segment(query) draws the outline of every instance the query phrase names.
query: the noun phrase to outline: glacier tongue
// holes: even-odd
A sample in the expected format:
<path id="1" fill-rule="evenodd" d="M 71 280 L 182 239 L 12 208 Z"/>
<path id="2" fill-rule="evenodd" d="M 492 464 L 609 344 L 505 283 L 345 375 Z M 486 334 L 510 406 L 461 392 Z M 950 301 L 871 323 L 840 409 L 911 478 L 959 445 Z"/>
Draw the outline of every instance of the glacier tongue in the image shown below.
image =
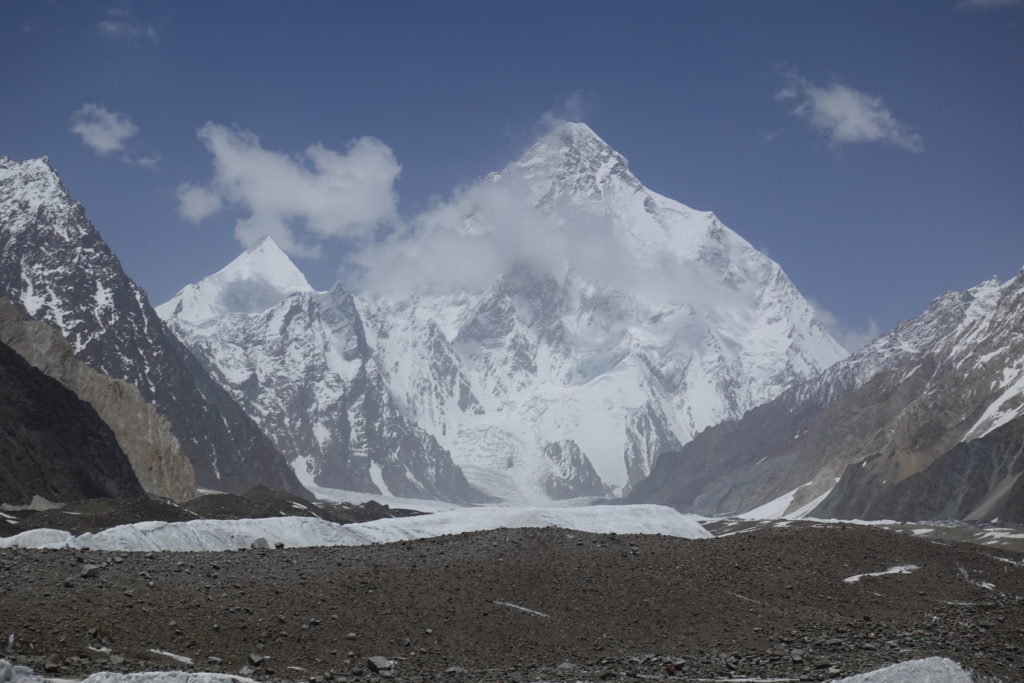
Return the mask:
<path id="1" fill-rule="evenodd" d="M 453 240 L 478 240 L 500 250 L 503 230 L 518 229 L 485 205 L 499 194 L 506 209 L 521 201 L 530 228 L 567 246 L 563 259 L 521 257 L 483 284 L 423 285 L 412 292 L 315 293 L 276 257 L 266 264 L 247 253 L 226 269 L 185 290 L 158 310 L 190 347 L 218 372 L 223 383 L 296 463 L 305 463 L 318 485 L 359 490 L 380 489 L 377 477 L 396 495 L 440 496 L 437 481 L 457 475 L 491 495 L 518 501 L 624 492 L 648 473 L 659 453 L 680 447 L 704 427 L 739 415 L 846 356 L 780 268 L 714 217 L 647 190 L 629 170 L 626 160 L 583 124 L 565 124 L 542 138 L 518 160 L 460 195 L 460 200 L 433 218 Z M 346 312 L 327 324 L 325 302 L 344 299 Z M 250 298 L 225 299 L 225 286 Z M 264 296 L 261 283 L 270 283 L 274 296 Z"/>

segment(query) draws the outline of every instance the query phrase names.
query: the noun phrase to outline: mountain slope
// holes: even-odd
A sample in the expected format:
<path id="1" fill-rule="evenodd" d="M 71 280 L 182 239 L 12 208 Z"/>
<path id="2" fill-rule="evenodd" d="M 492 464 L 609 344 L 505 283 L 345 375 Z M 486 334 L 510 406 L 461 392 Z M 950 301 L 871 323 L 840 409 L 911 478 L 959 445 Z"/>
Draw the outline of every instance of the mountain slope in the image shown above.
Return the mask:
<path id="1" fill-rule="evenodd" d="M 794 492 L 791 510 L 821 498 L 810 514 L 843 517 L 912 519 L 914 515 L 972 516 L 982 503 L 1014 488 L 1020 442 L 1014 441 L 1024 409 L 1024 277 L 1023 273 L 1002 284 L 995 279 L 970 289 L 941 295 L 917 318 L 905 322 L 819 376 L 782 393 L 777 399 L 750 411 L 742 419 L 712 427 L 678 452 L 664 455 L 649 479 L 634 489 L 631 501 L 656 501 L 707 514 L 734 514 Z M 935 498 L 938 490 L 960 491 L 950 498 Z"/>
<path id="2" fill-rule="evenodd" d="M 487 500 L 472 488 L 437 441 L 404 418 L 392 401 L 363 334 L 362 323 L 351 296 L 338 286 L 326 292 L 314 292 L 294 265 L 269 237 L 221 270 L 184 290 L 157 309 L 231 394 L 270 435 L 303 480 L 316 485 L 407 497 L 430 498 L 469 503 Z"/>
<path id="3" fill-rule="evenodd" d="M 0 157 L 0 294 L 9 298 L 31 319 L 49 322 L 69 341 L 77 357 L 104 374 L 130 382 L 166 417 L 193 466 L 200 485 L 231 491 L 243 491 L 257 484 L 308 495 L 268 439 L 216 382 L 212 381 L 191 354 L 170 334 L 148 303 L 145 293 L 125 274 L 119 262 L 86 217 L 83 207 L 72 199 L 46 158 L 19 162 Z"/>
<path id="4" fill-rule="evenodd" d="M 36 494 L 55 502 L 102 497 L 141 498 L 145 494 L 125 454 L 121 451 L 113 434 L 92 407 L 58 382 L 31 366 L 7 345 L 0 341 L 0 502 L 27 505 Z"/>
<path id="5" fill-rule="evenodd" d="M 629 170 L 626 160 L 583 124 L 569 123 L 544 136 L 518 160 L 460 196 L 446 218 L 449 231 L 502 248 L 508 238 L 502 225 L 519 199 L 526 208 L 514 229 L 530 230 L 540 252 L 549 244 L 565 244 L 566 261 L 553 262 L 547 254 L 519 259 L 489 286 L 450 288 L 425 284 L 409 295 L 363 293 L 356 300 L 366 322 L 368 339 L 390 376 L 392 392 L 409 416 L 447 447 L 472 481 L 500 497 L 545 497 L 545 482 L 555 472 L 545 455 L 555 443 L 570 442 L 586 465 L 570 476 L 572 495 L 593 495 L 587 472 L 591 467 L 610 490 L 622 493 L 645 476 L 660 452 L 677 448 L 706 426 L 739 415 L 796 382 L 814 375 L 846 354 L 816 320 L 813 311 L 779 267 L 709 213 L 694 210 L 645 188 Z"/>
<path id="6" fill-rule="evenodd" d="M 105 376 L 75 358 L 69 344 L 47 322 L 21 321 L 15 305 L 0 296 L 0 339 L 33 366 L 59 382 L 93 407 L 114 433 L 117 443 L 127 456 L 137 478 L 147 492 L 179 501 L 185 501 L 197 496 L 194 469 L 182 451 L 180 444 L 171 432 L 169 424 L 152 405 L 143 400 L 137 388 L 126 382 Z"/>
<path id="7" fill-rule="evenodd" d="M 365 367 L 377 388 L 361 403 L 376 414 L 394 416 L 394 434 L 406 433 L 423 448 L 434 439 L 473 484 L 491 495 L 509 499 L 549 499 L 623 492 L 646 475 L 659 453 L 679 447 L 705 426 L 736 416 L 846 356 L 781 269 L 707 212 L 696 211 L 644 188 L 621 157 L 584 124 L 564 124 L 541 139 L 518 160 L 465 191 L 452 204 L 424 219 L 455 245 L 472 244 L 509 261 L 475 282 L 445 283 L 419 278 L 409 293 L 369 287 L 352 298 L 339 289 L 313 294 L 292 264 L 258 255 L 267 242 L 219 273 L 185 289 L 158 311 L 236 397 L 249 396 L 248 411 L 292 457 L 321 452 L 328 442 L 341 453 L 350 426 L 315 417 L 292 429 L 287 422 L 318 411 L 307 397 L 344 394 Z M 334 358 L 332 389 L 307 363 L 311 357 Z M 348 471 L 333 484 L 366 488 L 366 478 Z M 312 311 L 345 310 L 326 329 Z M 330 476 L 321 464 L 305 463 L 320 483 Z M 269 367 L 286 380 L 248 379 Z M 253 293 L 237 301 L 223 292 L 229 282 L 233 291 Z M 258 275 L 271 284 L 240 284 Z"/>

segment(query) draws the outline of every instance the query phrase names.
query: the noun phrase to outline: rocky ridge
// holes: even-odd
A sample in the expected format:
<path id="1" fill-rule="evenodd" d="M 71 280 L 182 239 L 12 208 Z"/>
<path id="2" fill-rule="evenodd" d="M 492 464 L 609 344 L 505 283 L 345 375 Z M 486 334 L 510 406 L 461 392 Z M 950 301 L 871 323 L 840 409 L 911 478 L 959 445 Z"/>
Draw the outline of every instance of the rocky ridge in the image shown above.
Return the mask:
<path id="1" fill-rule="evenodd" d="M 707 514 L 736 514 L 789 495 L 788 512 L 805 505 L 813 516 L 868 519 L 993 518 L 1020 522 L 1021 431 L 1019 423 L 1024 407 L 1024 272 L 1001 284 L 996 279 L 962 292 L 950 292 L 939 297 L 917 318 L 907 321 L 813 379 L 789 389 L 774 400 L 751 410 L 741 419 L 711 427 L 679 451 L 663 456 L 649 480 L 636 488 L 631 501 L 660 502 Z"/>

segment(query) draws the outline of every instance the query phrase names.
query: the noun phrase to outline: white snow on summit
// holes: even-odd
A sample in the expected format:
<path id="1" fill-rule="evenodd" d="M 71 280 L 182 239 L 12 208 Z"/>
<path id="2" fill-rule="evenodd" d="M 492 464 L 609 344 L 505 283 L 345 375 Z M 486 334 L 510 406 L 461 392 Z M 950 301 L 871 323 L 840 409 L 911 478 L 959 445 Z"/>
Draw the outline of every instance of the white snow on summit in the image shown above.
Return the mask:
<path id="1" fill-rule="evenodd" d="M 194 284 L 186 286 L 167 302 L 156 308 L 157 312 L 164 320 L 175 315 L 183 322 L 198 324 L 226 314 L 237 313 L 259 313 L 276 304 L 291 293 L 314 291 L 303 274 L 277 245 L 269 235 L 219 271 Z"/>

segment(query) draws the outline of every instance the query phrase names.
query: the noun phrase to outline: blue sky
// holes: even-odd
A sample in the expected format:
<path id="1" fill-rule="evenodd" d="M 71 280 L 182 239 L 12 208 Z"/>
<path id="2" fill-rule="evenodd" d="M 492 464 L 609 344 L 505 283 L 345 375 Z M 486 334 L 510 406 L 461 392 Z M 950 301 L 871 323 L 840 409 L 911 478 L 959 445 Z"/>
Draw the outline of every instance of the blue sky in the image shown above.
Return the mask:
<path id="1" fill-rule="evenodd" d="M 542 131 L 546 114 L 583 120 L 630 161 L 631 168 L 648 187 L 696 208 L 709 210 L 781 264 L 803 293 L 836 316 L 851 335 L 916 315 L 938 293 L 1017 273 L 1024 263 L 1024 5 L 1014 0 L 699 2 L 210 2 L 49 2 L 0 0 L 0 153 L 17 159 L 48 155 L 130 273 L 157 303 L 227 262 L 241 250 L 234 228 L 252 207 L 232 205 L 211 213 L 198 194 L 189 221 L 182 211 L 182 191 L 209 186 L 215 144 L 263 152 L 266 164 L 316 163 L 305 151 L 318 142 L 330 167 L 347 168 L 350 141 L 373 136 L 384 145 L 361 150 L 379 179 L 399 174 L 390 187 L 398 198 L 351 207 L 367 222 L 410 219 L 440 196 L 510 162 Z M 318 258 L 296 258 L 318 288 L 333 283 L 350 233 L 367 238 L 367 227 L 325 222 L 318 231 L 294 226 L 295 234 L 321 250 Z M 275 215 L 290 215 L 283 197 Z"/>

